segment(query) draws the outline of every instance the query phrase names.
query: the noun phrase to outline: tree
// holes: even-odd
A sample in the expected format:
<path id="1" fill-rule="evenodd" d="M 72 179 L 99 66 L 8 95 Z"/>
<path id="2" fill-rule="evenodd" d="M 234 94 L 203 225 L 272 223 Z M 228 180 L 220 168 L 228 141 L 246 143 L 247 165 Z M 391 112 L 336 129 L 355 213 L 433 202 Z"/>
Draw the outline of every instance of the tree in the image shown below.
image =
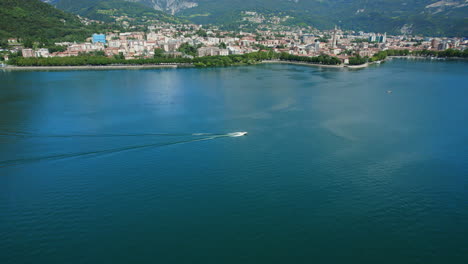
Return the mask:
<path id="1" fill-rule="evenodd" d="M 329 36 L 327 35 L 323 36 L 325 37 L 320 37 L 318 40 L 319 42 L 326 43 L 329 41 Z"/>
<path id="2" fill-rule="evenodd" d="M 358 55 L 355 57 L 350 57 L 349 60 L 349 65 L 361 65 L 367 63 L 367 60 L 365 56 L 364 58 Z"/>
<path id="3" fill-rule="evenodd" d="M 8 48 L 8 41 L 5 39 L 0 39 L 0 48 Z"/>
<path id="4" fill-rule="evenodd" d="M 117 60 L 124 60 L 125 58 L 124 54 L 122 53 L 124 52 L 119 52 L 119 54 L 114 55 L 114 58 Z"/>
<path id="5" fill-rule="evenodd" d="M 57 52 L 62 52 L 68 49 L 67 48 L 66 46 L 51 45 L 53 46 L 49 46 L 48 49 L 50 53 Z"/>
<path id="6" fill-rule="evenodd" d="M 164 50 L 160 48 L 156 48 L 155 50 L 154 48 L 154 58 L 160 58 L 164 57 L 165 50 L 164 52 Z"/>
<path id="7" fill-rule="evenodd" d="M 387 51 L 381 51 L 373 55 L 370 59 L 371 62 L 378 61 L 380 61 L 385 60 L 388 55 Z"/>
<path id="8" fill-rule="evenodd" d="M 217 46 L 222 49 L 226 49 L 227 47 L 225 43 L 223 42 L 222 42 Z"/>
<path id="9" fill-rule="evenodd" d="M 26 48 L 33 48 L 34 43 L 33 42 L 32 40 L 28 38 L 29 39 L 25 39 L 23 42 L 23 46 Z"/>
<path id="10" fill-rule="evenodd" d="M 106 55 L 104 51 L 94 51 L 89 53 L 90 56 L 94 56 L 105 57 Z"/>
<path id="11" fill-rule="evenodd" d="M 206 37 L 208 36 L 206 31 L 202 29 L 200 29 L 195 33 L 199 36 L 202 37 Z"/>
<path id="12" fill-rule="evenodd" d="M 198 48 L 201 46 L 192 46 L 188 43 L 184 43 L 179 47 L 178 51 L 188 55 L 195 56 L 199 55 L 198 54 Z"/>

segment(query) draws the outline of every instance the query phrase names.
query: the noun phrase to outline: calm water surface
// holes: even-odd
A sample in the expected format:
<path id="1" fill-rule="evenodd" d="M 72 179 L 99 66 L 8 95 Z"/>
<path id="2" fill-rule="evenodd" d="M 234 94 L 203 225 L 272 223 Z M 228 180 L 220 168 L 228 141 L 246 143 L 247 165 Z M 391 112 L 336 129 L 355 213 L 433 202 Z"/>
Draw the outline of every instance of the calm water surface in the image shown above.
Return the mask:
<path id="1" fill-rule="evenodd" d="M 287 65 L 268 65 L 207 69 L 36 72 L 0 72 L 0 263 L 7 263 L 456 263 L 468 263 L 468 62 L 394 61 L 359 71 L 325 69 Z M 248 130 L 248 137 L 231 137 L 229 133 Z"/>

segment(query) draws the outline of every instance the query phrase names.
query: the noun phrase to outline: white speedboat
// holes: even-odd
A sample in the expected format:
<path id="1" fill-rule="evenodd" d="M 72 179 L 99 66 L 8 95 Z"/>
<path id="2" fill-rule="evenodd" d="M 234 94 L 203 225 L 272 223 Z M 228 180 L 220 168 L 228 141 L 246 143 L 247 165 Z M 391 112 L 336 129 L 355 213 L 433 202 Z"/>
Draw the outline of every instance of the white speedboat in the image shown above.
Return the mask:
<path id="1" fill-rule="evenodd" d="M 239 137 L 244 136 L 248 134 L 248 132 L 235 132 L 228 134 L 233 137 Z"/>

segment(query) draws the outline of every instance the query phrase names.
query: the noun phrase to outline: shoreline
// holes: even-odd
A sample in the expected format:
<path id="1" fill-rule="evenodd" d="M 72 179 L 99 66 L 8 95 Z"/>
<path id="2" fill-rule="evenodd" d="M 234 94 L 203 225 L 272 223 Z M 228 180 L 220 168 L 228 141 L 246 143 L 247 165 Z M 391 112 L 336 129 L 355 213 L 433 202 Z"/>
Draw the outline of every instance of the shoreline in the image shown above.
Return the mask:
<path id="1" fill-rule="evenodd" d="M 165 65 L 155 64 L 150 64 L 146 65 L 94 65 L 72 66 L 15 66 L 9 65 L 0 69 L 3 70 L 21 71 L 22 70 L 108 70 L 131 69 L 155 69 L 159 68 L 164 69 L 172 69 L 182 67 L 180 68 L 187 67 L 194 67 L 191 65 L 181 65 L 169 64 Z"/>
<path id="2" fill-rule="evenodd" d="M 257 64 L 282 64 L 299 65 L 306 66 L 319 67 L 330 68 L 334 68 L 339 69 L 347 67 L 343 65 L 332 65 L 316 64 L 301 62 L 288 61 L 272 60 L 267 60 L 265 61 L 260 62 Z"/>
<path id="3" fill-rule="evenodd" d="M 400 59 L 411 59 L 430 60 L 441 61 L 444 60 L 452 60 L 467 61 L 468 59 L 468 58 L 458 57 L 439 57 L 421 56 L 388 56 L 387 60 L 388 59 L 393 59 L 391 58 Z"/>
<path id="4" fill-rule="evenodd" d="M 370 63 L 364 63 L 366 64 L 358 65 L 347 65 L 344 67 L 351 69 L 361 69 L 369 67 Z"/>
<path id="5" fill-rule="evenodd" d="M 20 66 L 8 65 L 5 67 L 0 68 L 0 70 L 23 71 L 32 70 L 30 71 L 38 70 L 62 70 L 66 71 L 71 70 L 108 70 L 131 69 L 166 69 L 187 68 L 196 67 L 192 64 L 168 64 L 164 65 L 158 64 L 150 64 L 146 65 L 94 65 L 72 66 Z M 306 63 L 302 62 L 284 61 L 280 61 L 268 60 L 255 63 L 258 64 L 285 64 L 306 66 L 319 67 L 329 68 L 333 68 L 340 69 L 348 66 L 343 65 L 329 65 Z M 356 67 L 361 68 L 361 64 Z"/>
<path id="6" fill-rule="evenodd" d="M 37 71 L 46 70 L 44 71 L 53 70 L 61 71 L 84 70 L 119 70 L 132 69 L 136 70 L 143 69 L 166 69 L 189 68 L 196 67 L 192 64 L 144 64 L 142 65 L 94 65 L 72 66 L 21 66 L 7 65 L 3 67 L 0 67 L 0 70 L 5 71 Z M 407 59 L 430 60 L 455 60 L 468 61 L 466 58 L 441 58 L 417 56 L 390 56 L 381 61 L 370 62 L 360 65 L 346 65 L 342 64 L 338 65 L 332 65 L 316 64 L 304 62 L 285 61 L 277 60 L 265 60 L 252 65 L 261 64 L 283 64 L 316 67 L 340 69 L 363 69 L 375 64 L 379 64 L 391 59 Z M 236 66 L 235 64 L 230 66 Z"/>

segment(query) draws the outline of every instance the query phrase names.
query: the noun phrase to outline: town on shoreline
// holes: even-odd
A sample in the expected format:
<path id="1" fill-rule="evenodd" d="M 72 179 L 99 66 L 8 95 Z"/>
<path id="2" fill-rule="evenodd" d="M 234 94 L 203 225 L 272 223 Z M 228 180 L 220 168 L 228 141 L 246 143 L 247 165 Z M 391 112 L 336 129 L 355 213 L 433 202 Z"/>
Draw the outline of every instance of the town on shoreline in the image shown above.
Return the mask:
<path id="1" fill-rule="evenodd" d="M 336 27 L 332 30 L 321 31 L 310 27 L 291 27 L 276 25 L 259 25 L 255 32 L 226 31 L 214 26 L 207 26 L 191 24 L 177 24 L 159 23 L 147 26 L 144 31 L 134 31 L 122 32 L 116 31 L 94 34 L 83 42 L 57 42 L 51 47 L 41 47 L 40 43 L 26 43 L 22 39 L 14 38 L 8 39 L 8 47 L 0 50 L 1 67 L 13 69 L 21 67 L 55 67 L 84 66 L 91 68 L 105 66 L 109 68 L 145 67 L 173 67 L 178 65 L 202 67 L 225 66 L 240 64 L 253 64 L 265 61 L 284 61 L 338 67 L 365 67 L 370 64 L 384 60 L 388 56 L 460 57 L 458 58 L 468 58 L 468 38 L 443 38 L 401 35 L 390 35 L 378 33 L 369 33 L 343 30 Z"/>

